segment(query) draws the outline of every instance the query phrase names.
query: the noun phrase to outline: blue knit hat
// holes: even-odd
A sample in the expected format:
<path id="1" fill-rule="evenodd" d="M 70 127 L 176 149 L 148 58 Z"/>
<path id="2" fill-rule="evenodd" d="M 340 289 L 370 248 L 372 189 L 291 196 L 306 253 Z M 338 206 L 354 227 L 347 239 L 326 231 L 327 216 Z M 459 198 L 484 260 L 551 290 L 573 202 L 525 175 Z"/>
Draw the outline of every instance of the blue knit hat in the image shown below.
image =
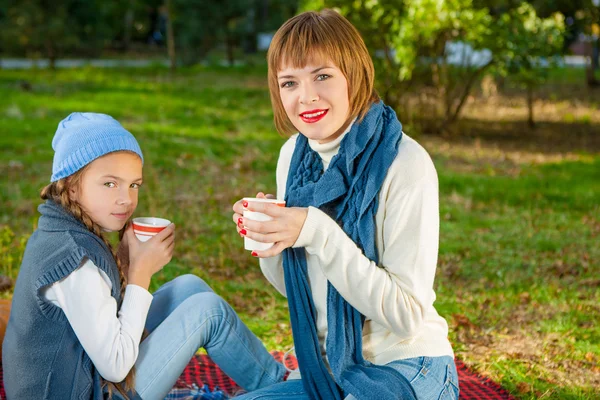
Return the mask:
<path id="1" fill-rule="evenodd" d="M 51 182 L 70 176 L 94 160 L 102 156 L 115 151 L 130 151 L 136 153 L 141 159 L 143 164 L 143 157 L 140 147 L 132 134 L 123 128 L 121 124 L 109 115 L 96 113 L 84 113 L 74 112 L 60 122 L 52 142 L 52 146 L 55 152 L 54 156 Z"/>

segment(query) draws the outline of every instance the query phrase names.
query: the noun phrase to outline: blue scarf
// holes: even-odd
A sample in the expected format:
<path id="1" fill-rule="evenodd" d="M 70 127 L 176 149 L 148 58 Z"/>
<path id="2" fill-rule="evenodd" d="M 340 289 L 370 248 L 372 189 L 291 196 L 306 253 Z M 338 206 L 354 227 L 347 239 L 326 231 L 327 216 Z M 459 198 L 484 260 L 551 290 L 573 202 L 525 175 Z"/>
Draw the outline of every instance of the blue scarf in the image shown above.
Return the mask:
<path id="1" fill-rule="evenodd" d="M 396 156 L 402 135 L 401 125 L 392 109 L 380 101 L 373 104 L 364 119 L 359 123 L 355 123 L 341 142 L 338 154 L 333 158 L 327 171 L 323 173 L 322 161 L 317 153 L 311 149 L 305 136 L 298 135 L 288 175 L 286 194 L 286 206 L 306 207 L 313 206 L 322 210 L 335 220 L 371 261 L 378 263 L 375 218 L 378 206 L 378 195 L 389 168 Z M 364 359 L 362 353 L 362 333 L 365 317 L 347 302 L 328 281 L 327 314 L 328 332 L 326 344 L 327 354 L 333 377 L 328 371 L 321 356 L 316 326 L 317 317 L 308 279 L 306 258 L 304 248 L 287 248 L 284 253 L 284 272 L 294 343 L 305 390 L 311 399 L 342 399 L 350 394 L 361 400 L 417 399 L 407 379 L 391 367 L 374 365 Z"/>

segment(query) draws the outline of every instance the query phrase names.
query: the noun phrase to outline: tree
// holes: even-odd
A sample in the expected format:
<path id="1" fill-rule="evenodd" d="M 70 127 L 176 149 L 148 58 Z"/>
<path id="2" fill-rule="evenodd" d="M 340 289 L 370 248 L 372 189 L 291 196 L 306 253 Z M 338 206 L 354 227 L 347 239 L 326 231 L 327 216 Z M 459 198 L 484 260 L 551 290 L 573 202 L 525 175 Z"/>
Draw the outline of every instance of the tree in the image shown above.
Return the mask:
<path id="1" fill-rule="evenodd" d="M 0 40 L 3 44 L 4 50 L 34 58 L 41 56 L 48 58 L 50 63 L 50 67 L 54 68 L 56 60 L 69 52 L 76 51 L 84 55 L 93 55 L 98 53 L 112 37 L 109 24 L 105 24 L 107 17 L 114 8 L 110 5 L 100 1 L 66 0 L 58 2 L 54 2 L 47 0 L 0 0 L 0 6 L 4 11 L 4 17 L 0 21 Z"/>
<path id="2" fill-rule="evenodd" d="M 378 89 L 385 101 L 396 108 L 400 107 L 404 96 L 413 87 L 421 90 L 424 85 L 434 86 L 440 104 L 438 120 L 434 130 L 447 130 L 458 119 L 468 97 L 478 79 L 491 67 L 498 67 L 505 71 L 516 71 L 502 66 L 512 62 L 511 66 L 520 65 L 524 62 L 516 56 L 530 51 L 532 42 L 537 44 L 535 57 L 549 57 L 557 51 L 555 47 L 541 45 L 556 41 L 555 31 L 545 26 L 559 27 L 560 23 L 556 16 L 545 19 L 537 18 L 530 5 L 528 9 L 536 18 L 519 18 L 523 14 L 492 13 L 488 8 L 476 6 L 472 0 L 411 0 L 373 0 L 366 2 L 343 0 L 312 0 L 304 3 L 304 9 L 336 8 L 359 29 L 372 55 L 379 76 Z M 486 51 L 481 54 L 474 51 Z"/>
<path id="3" fill-rule="evenodd" d="M 166 20 L 167 28 L 167 44 L 168 54 L 170 62 L 170 70 L 175 72 L 177 62 L 176 61 L 176 51 L 174 34 L 173 25 L 173 11 L 172 0 L 166 0 L 164 5 L 167 21 Z"/>
<path id="4" fill-rule="evenodd" d="M 298 6 L 298 0 L 229 0 L 217 8 L 212 3 L 202 0 L 172 0 L 174 7 L 174 28 L 177 39 L 177 45 L 183 49 L 184 62 L 193 63 L 205 57 L 208 52 L 218 47 L 223 47 L 229 64 L 233 65 L 235 61 L 235 49 L 241 49 L 247 52 L 255 51 L 257 34 L 277 29 L 283 21 L 295 14 Z"/>
<path id="5" fill-rule="evenodd" d="M 505 58 L 498 63 L 498 69 L 501 74 L 513 76 L 526 90 L 528 109 L 528 124 L 532 129 L 535 125 L 533 111 L 534 89 L 546 80 L 549 66 L 553 64 L 555 60 L 554 56 L 560 54 L 563 47 L 564 31 L 564 18 L 562 14 L 556 13 L 545 19 L 538 17 L 534 8 L 529 3 L 524 3 L 517 8 L 501 15 L 498 21 L 499 31 L 503 36 L 502 41 L 514 45 L 505 49 L 503 53 Z"/>
<path id="6" fill-rule="evenodd" d="M 578 39 L 584 41 L 586 55 L 588 62 L 585 72 L 588 86 L 598 86 L 599 82 L 595 78 L 594 72 L 599 68 L 600 60 L 599 44 L 600 28 L 600 0 L 530 0 L 531 4 L 540 17 L 547 18 L 558 12 L 562 14 L 567 22 L 564 27 L 563 54 L 568 53 L 569 46 Z M 521 0 L 474 0 L 477 5 L 488 7 L 492 13 L 501 14 L 517 9 L 525 2 Z"/>
<path id="7" fill-rule="evenodd" d="M 297 0 L 229 0 L 217 7 L 212 3 L 201 0 L 172 0 L 173 6 L 173 21 L 177 44 L 182 50 L 182 56 L 185 63 L 194 63 L 205 57 L 208 52 L 222 45 L 229 64 L 233 65 L 235 61 L 235 50 L 241 48 L 247 51 L 252 51 L 255 47 L 257 33 L 276 29 L 283 21 L 294 13 L 297 7 Z"/>

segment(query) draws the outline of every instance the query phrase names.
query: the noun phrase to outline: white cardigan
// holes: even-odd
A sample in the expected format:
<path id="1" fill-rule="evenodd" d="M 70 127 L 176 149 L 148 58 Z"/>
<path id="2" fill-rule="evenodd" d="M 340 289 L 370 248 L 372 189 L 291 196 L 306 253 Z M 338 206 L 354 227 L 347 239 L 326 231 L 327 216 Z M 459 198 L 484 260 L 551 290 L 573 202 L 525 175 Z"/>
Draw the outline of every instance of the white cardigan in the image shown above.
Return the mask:
<path id="1" fill-rule="evenodd" d="M 438 181 L 435 168 L 428 154 L 416 141 L 404 134 L 400 143 L 397 157 L 391 165 L 380 192 L 376 221 L 377 246 L 381 268 L 369 260 L 333 219 L 318 209 L 309 206 L 307 218 L 294 247 L 305 247 L 310 284 L 317 313 L 317 328 L 322 350 L 326 361 L 325 342 L 327 331 L 327 281 L 331 282 L 341 295 L 366 317 L 363 334 L 363 356 L 369 361 L 381 365 L 395 360 L 423 356 L 454 356 L 447 336 L 448 328 L 446 321 L 438 315 L 433 305 L 436 297 L 433 288 L 438 252 L 439 224 Z M 284 199 L 288 173 L 297 135 L 293 135 L 282 147 L 276 171 L 278 199 Z M 281 294 L 286 295 L 281 255 L 259 260 L 264 275 Z M 322 144 L 309 140 L 310 147 L 319 153 L 326 170 L 347 131 L 333 142 Z"/>

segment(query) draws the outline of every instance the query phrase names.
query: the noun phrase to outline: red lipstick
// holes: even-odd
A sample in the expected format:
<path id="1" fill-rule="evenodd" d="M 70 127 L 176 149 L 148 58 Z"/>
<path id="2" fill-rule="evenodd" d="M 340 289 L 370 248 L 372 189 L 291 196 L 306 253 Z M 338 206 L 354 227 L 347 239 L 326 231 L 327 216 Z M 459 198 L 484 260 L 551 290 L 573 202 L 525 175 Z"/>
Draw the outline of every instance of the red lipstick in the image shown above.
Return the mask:
<path id="1" fill-rule="evenodd" d="M 300 113 L 299 115 L 303 122 L 308 123 L 313 123 L 317 122 L 323 118 L 328 113 L 328 109 L 314 109 L 316 110 L 311 110 Z"/>

